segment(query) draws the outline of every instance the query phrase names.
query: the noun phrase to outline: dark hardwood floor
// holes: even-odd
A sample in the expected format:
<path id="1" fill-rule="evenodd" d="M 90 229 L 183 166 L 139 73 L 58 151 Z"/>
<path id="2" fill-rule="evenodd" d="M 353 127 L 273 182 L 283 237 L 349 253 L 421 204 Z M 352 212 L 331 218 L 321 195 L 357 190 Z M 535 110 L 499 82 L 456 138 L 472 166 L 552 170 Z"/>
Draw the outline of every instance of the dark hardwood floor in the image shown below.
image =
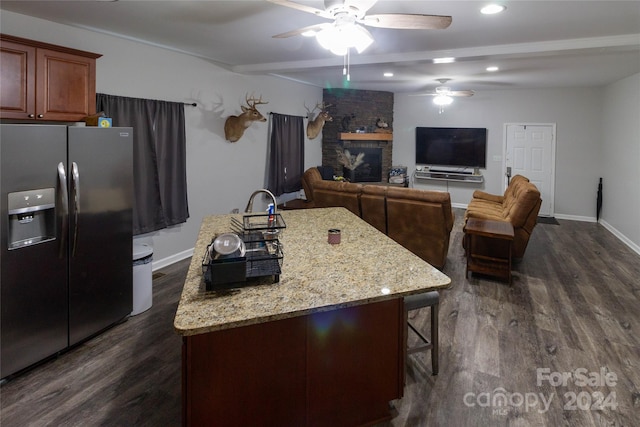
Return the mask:
<path id="1" fill-rule="evenodd" d="M 428 352 L 409 357 L 404 398 L 391 403 L 393 419 L 382 426 L 561 426 L 634 426 L 640 418 L 640 304 L 640 257 L 598 224 L 559 220 L 559 225 L 537 224 L 523 260 L 515 264 L 513 285 L 475 276 L 465 277 L 465 262 L 461 244 L 463 211 L 458 209 L 445 273 L 452 278 L 452 287 L 441 293 L 440 318 L 440 374 L 432 377 Z M 173 319 L 189 259 L 155 273 L 153 307 L 88 342 L 4 384 L 0 390 L 0 426 L 180 426 L 181 338 L 172 330 Z M 429 330 L 429 308 L 411 313 L 414 322 Z"/>

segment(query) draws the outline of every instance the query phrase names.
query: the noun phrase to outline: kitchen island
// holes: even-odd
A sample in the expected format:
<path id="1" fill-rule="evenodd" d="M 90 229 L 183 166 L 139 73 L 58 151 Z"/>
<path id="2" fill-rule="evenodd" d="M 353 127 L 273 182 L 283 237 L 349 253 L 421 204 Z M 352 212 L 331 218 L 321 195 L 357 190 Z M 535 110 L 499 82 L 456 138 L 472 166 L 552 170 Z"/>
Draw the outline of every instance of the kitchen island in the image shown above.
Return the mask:
<path id="1" fill-rule="evenodd" d="M 231 231 L 231 217 L 241 218 L 241 214 L 204 217 L 174 322 L 175 330 L 183 336 L 183 425 L 276 425 L 280 426 L 329 425 L 362 425 L 377 422 L 389 417 L 388 402 L 402 396 L 406 337 L 403 296 L 450 286 L 449 278 L 344 208 L 325 208 L 281 212 L 287 226 L 279 238 L 285 249 L 279 283 L 273 281 L 216 293 L 205 293 L 201 262 L 207 246 L 216 234 Z M 328 229 L 341 229 L 341 244 L 327 244 Z"/>

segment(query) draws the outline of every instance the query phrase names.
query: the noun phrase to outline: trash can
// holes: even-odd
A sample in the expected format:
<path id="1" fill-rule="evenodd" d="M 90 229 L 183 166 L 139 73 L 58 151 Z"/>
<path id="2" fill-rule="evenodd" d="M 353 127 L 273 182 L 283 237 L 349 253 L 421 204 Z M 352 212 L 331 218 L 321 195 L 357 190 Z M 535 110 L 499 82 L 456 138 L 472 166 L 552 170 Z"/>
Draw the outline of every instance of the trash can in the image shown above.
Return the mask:
<path id="1" fill-rule="evenodd" d="M 149 309 L 152 305 L 152 264 L 153 248 L 147 244 L 133 243 L 133 309 L 131 316 L 139 314 Z"/>

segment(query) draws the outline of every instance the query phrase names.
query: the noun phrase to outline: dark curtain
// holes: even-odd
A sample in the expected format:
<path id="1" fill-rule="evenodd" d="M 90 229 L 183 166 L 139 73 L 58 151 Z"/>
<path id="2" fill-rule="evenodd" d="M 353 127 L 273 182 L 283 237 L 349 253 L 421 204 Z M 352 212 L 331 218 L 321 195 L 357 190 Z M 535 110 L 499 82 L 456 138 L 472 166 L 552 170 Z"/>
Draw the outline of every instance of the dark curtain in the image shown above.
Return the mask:
<path id="1" fill-rule="evenodd" d="M 187 197 L 186 164 L 186 146 L 184 104 L 180 103 L 116 96 L 97 93 L 97 111 L 102 112 L 113 120 L 113 126 L 132 127 L 134 151 L 134 220 L 133 235 L 143 234 L 185 222 L 189 216 Z"/>
<path id="2" fill-rule="evenodd" d="M 271 133 L 267 171 L 268 177 L 267 188 L 277 196 L 287 193 L 298 191 L 302 188 L 301 183 L 304 165 L 304 122 L 302 117 L 271 113 Z"/>

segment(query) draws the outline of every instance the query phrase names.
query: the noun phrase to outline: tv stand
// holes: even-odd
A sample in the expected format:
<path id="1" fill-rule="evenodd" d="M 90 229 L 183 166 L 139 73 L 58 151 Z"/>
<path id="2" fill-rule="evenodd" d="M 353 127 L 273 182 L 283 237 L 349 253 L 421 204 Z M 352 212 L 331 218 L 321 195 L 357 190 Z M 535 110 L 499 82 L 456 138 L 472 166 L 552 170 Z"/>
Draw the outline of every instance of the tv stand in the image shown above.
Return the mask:
<path id="1" fill-rule="evenodd" d="M 415 179 L 433 180 L 448 181 L 465 182 L 474 183 L 480 183 L 484 182 L 484 178 L 482 174 L 476 174 L 469 172 L 442 172 L 431 169 L 426 171 L 415 171 Z"/>
<path id="2" fill-rule="evenodd" d="M 459 170 L 435 169 L 431 168 L 427 172 L 438 173 L 452 174 L 451 173 L 455 174 L 459 174 L 470 175 L 474 173 L 472 171 L 464 170 Z"/>

